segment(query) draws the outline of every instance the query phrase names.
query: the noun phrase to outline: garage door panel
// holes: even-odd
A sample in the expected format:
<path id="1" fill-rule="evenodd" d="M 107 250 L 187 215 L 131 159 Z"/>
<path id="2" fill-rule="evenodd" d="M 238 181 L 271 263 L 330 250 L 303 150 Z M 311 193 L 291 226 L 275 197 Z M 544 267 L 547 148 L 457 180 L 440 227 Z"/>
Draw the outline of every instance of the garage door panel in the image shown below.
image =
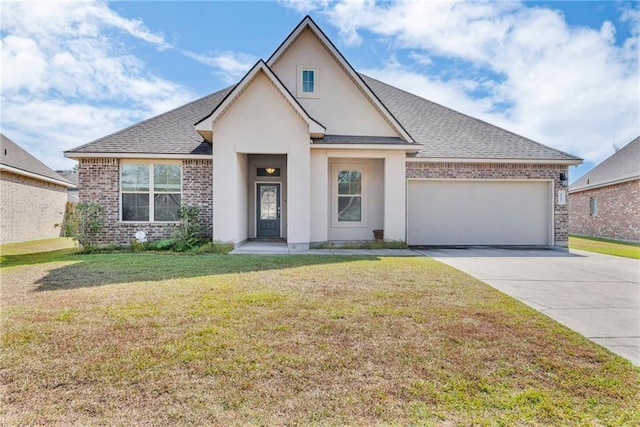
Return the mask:
<path id="1" fill-rule="evenodd" d="M 451 180 L 447 181 L 409 181 L 408 243 L 414 245 L 550 245 L 551 209 L 550 183 L 542 181 L 476 181 Z"/>

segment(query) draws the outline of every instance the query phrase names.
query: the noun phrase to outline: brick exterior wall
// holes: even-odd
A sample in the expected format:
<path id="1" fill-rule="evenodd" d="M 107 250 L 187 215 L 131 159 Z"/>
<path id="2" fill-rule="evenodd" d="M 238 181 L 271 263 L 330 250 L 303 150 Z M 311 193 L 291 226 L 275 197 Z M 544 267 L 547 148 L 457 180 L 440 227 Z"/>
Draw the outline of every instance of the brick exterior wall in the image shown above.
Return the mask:
<path id="1" fill-rule="evenodd" d="M 569 194 L 570 226 L 570 233 L 572 234 L 621 240 L 640 242 L 640 179 L 627 182 L 594 189 L 576 192 Z M 596 216 L 590 216 L 590 197 L 597 197 L 598 212 Z"/>
<path id="2" fill-rule="evenodd" d="M 459 179 L 548 179 L 554 181 L 554 241 L 556 246 L 567 247 L 569 226 L 568 221 L 569 214 L 568 205 L 561 206 L 557 204 L 557 191 L 562 188 L 559 178 L 561 172 L 568 176 L 568 167 L 563 165 L 526 164 L 466 163 L 429 163 L 407 162 L 406 178 Z"/>
<path id="3" fill-rule="evenodd" d="M 62 229 L 55 224 L 62 224 L 67 198 L 67 188 L 63 186 L 16 174 L 2 171 L 0 175 L 0 243 L 59 237 Z"/>
<path id="4" fill-rule="evenodd" d="M 119 190 L 120 180 L 119 169 L 120 161 L 116 158 L 88 158 L 80 160 L 79 171 L 80 202 L 96 201 L 105 209 L 105 230 L 99 238 L 100 244 L 129 244 L 137 231 L 142 230 L 147 234 L 148 240 L 156 240 L 169 237 L 172 232 L 166 223 L 154 223 L 146 222 L 126 223 L 120 222 L 120 195 Z M 198 206 L 201 210 L 200 215 L 200 222 L 205 229 L 204 233 L 205 237 L 210 238 L 212 234 L 212 161 L 207 159 L 182 160 L 182 204 Z"/>

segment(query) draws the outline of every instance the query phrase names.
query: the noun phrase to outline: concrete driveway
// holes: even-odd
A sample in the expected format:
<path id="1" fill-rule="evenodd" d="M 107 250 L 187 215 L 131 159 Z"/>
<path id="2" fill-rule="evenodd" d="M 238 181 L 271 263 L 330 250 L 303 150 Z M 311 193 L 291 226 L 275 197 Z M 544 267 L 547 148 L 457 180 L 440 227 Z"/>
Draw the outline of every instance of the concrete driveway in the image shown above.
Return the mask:
<path id="1" fill-rule="evenodd" d="M 434 249 L 417 251 L 463 271 L 534 308 L 610 350 L 640 366 L 640 261 L 631 259 L 578 251 L 565 252 L 556 250 L 525 250 L 482 248 L 462 249 Z"/>

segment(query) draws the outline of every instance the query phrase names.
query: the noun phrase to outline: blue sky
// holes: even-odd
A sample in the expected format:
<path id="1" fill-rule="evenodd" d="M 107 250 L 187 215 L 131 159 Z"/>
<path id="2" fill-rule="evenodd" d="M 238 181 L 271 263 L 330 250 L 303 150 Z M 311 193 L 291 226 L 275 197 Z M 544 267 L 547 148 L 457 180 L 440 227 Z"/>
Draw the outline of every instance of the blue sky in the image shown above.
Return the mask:
<path id="1" fill-rule="evenodd" d="M 638 49 L 640 12 L 638 2 L 621 1 L 517 2 L 441 2 L 303 1 L 268 2 L 100 2 L 3 3 L 1 12 L 2 62 L 2 132 L 53 168 L 71 168 L 76 162 L 62 157 L 62 152 L 235 83 L 258 58 L 266 59 L 305 15 L 310 14 L 356 70 L 465 113 L 585 159 L 585 165 L 569 169 L 572 181 L 640 134 L 640 93 Z"/>

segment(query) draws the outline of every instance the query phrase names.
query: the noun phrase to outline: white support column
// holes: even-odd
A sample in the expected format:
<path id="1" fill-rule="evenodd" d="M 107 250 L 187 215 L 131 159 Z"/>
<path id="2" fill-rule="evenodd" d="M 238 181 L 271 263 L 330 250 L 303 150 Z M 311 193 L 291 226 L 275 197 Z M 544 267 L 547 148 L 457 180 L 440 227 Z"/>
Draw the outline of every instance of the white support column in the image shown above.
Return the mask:
<path id="1" fill-rule="evenodd" d="M 241 225 L 240 221 L 246 221 L 246 212 L 237 211 L 243 206 L 240 197 L 246 197 L 246 191 L 239 191 L 243 182 L 237 182 L 242 172 L 241 161 L 247 159 L 242 159 L 235 151 L 232 144 L 213 144 L 213 240 L 232 241 L 237 244 L 244 240 L 239 233 Z M 244 183 L 246 187 L 246 179 Z"/>
<path id="2" fill-rule="evenodd" d="M 287 240 L 289 248 L 293 250 L 300 249 L 309 249 L 311 230 L 311 162 L 309 144 L 308 140 L 298 142 L 294 140 L 290 146 L 290 150 L 287 156 L 287 181 L 288 193 L 287 216 L 288 225 Z"/>
<path id="3" fill-rule="evenodd" d="M 406 241 L 406 156 L 404 152 L 389 152 L 385 158 L 384 167 L 384 236 L 385 240 L 397 240 Z"/>
<path id="4" fill-rule="evenodd" d="M 311 153 L 311 242 L 324 242 L 328 240 L 328 217 L 329 219 L 328 197 L 330 187 L 328 173 L 328 159 L 326 151 L 319 151 L 313 150 Z"/>

